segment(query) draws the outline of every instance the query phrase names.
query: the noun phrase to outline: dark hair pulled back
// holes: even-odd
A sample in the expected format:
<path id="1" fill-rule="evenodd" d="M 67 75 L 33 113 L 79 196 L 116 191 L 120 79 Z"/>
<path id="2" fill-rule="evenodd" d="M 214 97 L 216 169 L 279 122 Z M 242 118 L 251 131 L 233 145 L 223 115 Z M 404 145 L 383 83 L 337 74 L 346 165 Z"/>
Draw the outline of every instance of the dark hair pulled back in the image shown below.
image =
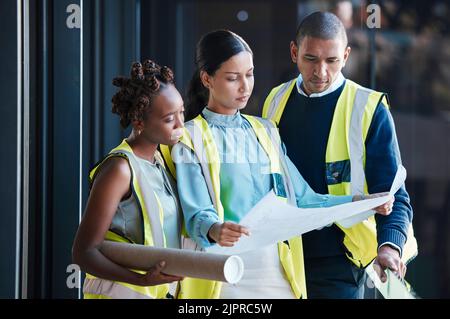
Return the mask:
<path id="1" fill-rule="evenodd" d="M 208 103 L 209 93 L 208 89 L 204 87 L 200 78 L 200 72 L 205 71 L 208 75 L 213 76 L 223 63 L 235 55 L 245 51 L 253 54 L 248 44 L 238 35 L 228 30 L 217 30 L 206 34 L 199 41 L 196 48 L 196 55 L 195 60 L 196 70 L 188 86 L 186 106 L 186 120 L 190 120 L 196 117 Z"/>

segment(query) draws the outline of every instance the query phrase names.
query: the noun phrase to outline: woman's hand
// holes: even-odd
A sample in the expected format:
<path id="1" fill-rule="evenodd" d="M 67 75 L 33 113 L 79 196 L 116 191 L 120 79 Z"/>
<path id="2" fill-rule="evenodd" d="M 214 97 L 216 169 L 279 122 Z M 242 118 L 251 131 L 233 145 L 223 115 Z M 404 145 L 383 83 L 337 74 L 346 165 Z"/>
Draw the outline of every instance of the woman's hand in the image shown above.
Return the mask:
<path id="1" fill-rule="evenodd" d="M 212 226 L 208 232 L 209 237 L 215 241 L 218 245 L 226 247 L 230 247 L 234 246 L 234 243 L 238 241 L 243 234 L 249 236 L 250 234 L 249 230 L 245 227 L 232 222 L 226 222 L 222 223 L 216 223 Z"/>
<path id="2" fill-rule="evenodd" d="M 392 198 L 387 202 L 386 203 L 374 208 L 374 209 L 378 214 L 386 216 L 390 214 L 392 212 L 393 204 L 395 200 L 394 196 L 392 196 Z M 389 194 L 389 192 L 384 192 L 380 193 L 376 193 L 367 195 L 354 195 L 352 201 L 356 201 L 375 198 L 385 196 Z"/>
<path id="3" fill-rule="evenodd" d="M 149 270 L 148 270 L 146 274 L 140 276 L 137 283 L 140 286 L 152 286 L 164 284 L 185 279 L 182 277 L 169 275 L 162 272 L 165 266 L 165 262 L 161 261 Z"/>

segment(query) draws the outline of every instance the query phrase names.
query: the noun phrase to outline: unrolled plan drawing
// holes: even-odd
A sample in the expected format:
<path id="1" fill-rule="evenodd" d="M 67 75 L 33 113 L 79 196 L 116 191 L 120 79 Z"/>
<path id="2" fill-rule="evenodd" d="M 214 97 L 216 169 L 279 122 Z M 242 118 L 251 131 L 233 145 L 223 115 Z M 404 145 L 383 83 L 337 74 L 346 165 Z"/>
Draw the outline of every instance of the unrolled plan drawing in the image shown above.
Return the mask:
<path id="1" fill-rule="evenodd" d="M 348 226 L 361 221 L 367 218 L 375 213 L 372 209 L 389 201 L 395 193 L 404 183 L 406 176 L 406 171 L 402 165 L 398 170 L 389 194 L 381 197 L 363 200 L 325 208 L 299 208 L 288 204 L 284 201 L 278 198 L 273 191 L 269 192 L 264 198 L 253 207 L 250 211 L 239 223 L 245 226 L 250 230 L 250 236 L 243 235 L 233 247 L 222 247 L 216 244 L 206 250 L 209 252 L 232 255 L 240 254 L 295 237 L 316 229 L 322 228 L 332 223 L 339 221 Z"/>

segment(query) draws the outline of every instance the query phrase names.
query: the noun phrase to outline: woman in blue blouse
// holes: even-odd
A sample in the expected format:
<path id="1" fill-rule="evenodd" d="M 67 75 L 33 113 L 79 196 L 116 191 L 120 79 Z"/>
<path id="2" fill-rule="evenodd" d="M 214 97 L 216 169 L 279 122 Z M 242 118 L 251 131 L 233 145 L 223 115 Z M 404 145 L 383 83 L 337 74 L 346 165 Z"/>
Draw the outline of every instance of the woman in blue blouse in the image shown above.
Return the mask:
<path id="1" fill-rule="evenodd" d="M 206 121 L 214 140 L 220 160 L 220 202 L 223 209 L 223 221 L 219 217 L 217 207 L 207 183 L 196 153 L 184 143 L 179 143 L 173 147 L 172 155 L 176 166 L 178 189 L 188 235 L 201 247 L 208 247 L 212 245 L 231 246 L 243 235 L 250 235 L 248 229 L 238 224 L 251 208 L 272 189 L 279 189 L 280 179 L 274 178 L 270 171 L 270 161 L 247 117 L 243 116 L 239 111 L 246 106 L 254 85 L 254 77 L 253 54 L 247 43 L 239 36 L 227 30 L 218 30 L 204 35 L 197 46 L 196 58 L 197 70 L 190 84 L 187 105 L 187 118 L 192 119 L 199 115 Z M 276 244 L 256 251 L 242 254 L 245 265 L 245 273 L 243 279 L 236 285 L 224 284 L 218 296 L 222 298 L 305 298 L 306 294 L 295 293 L 295 284 L 288 280 L 280 261 L 279 250 Z M 295 192 L 295 200 L 298 207 L 324 207 L 342 204 L 358 199 L 351 196 L 337 196 L 316 194 L 308 185 L 287 156 L 283 147 L 287 171 Z M 388 214 L 393 206 L 391 201 L 375 209 L 378 213 Z M 193 120 L 184 124 L 188 130 L 194 126 Z"/>

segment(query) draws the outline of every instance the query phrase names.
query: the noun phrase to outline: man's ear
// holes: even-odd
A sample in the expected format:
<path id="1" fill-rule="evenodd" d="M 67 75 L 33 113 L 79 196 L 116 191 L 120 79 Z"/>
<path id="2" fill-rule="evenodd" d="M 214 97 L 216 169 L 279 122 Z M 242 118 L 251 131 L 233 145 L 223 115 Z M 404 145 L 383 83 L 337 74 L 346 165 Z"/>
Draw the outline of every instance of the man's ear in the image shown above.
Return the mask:
<path id="1" fill-rule="evenodd" d="M 290 49 L 291 59 L 296 65 L 297 63 L 298 53 L 298 49 L 297 44 L 293 41 L 291 41 L 290 44 Z"/>
<path id="2" fill-rule="evenodd" d="M 344 67 L 346 63 L 351 51 L 351 47 L 349 46 L 345 49 L 343 61 L 343 65 Z"/>
<path id="3" fill-rule="evenodd" d="M 211 78 L 206 71 L 200 71 L 200 79 L 204 87 L 205 86 L 208 90 L 211 86 Z"/>

